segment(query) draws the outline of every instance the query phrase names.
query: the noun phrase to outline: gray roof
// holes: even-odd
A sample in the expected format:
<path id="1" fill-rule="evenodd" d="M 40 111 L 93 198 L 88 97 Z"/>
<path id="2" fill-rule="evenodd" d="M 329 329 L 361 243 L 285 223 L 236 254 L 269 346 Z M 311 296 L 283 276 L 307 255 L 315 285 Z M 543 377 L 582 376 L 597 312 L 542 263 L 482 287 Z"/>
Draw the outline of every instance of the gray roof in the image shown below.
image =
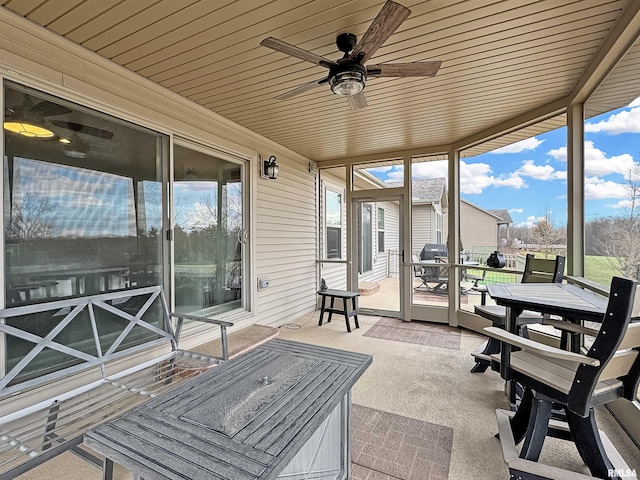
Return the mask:
<path id="1" fill-rule="evenodd" d="M 428 179 L 423 179 L 413 180 L 412 185 L 412 198 L 423 201 L 439 202 L 442 198 L 446 186 L 445 178 L 430 178 Z"/>
<path id="2" fill-rule="evenodd" d="M 499 223 L 497 224 L 509 224 L 513 223 L 513 220 L 507 210 L 501 209 L 503 210 L 486 210 L 490 213 L 500 218 L 502 220 L 497 222 Z"/>

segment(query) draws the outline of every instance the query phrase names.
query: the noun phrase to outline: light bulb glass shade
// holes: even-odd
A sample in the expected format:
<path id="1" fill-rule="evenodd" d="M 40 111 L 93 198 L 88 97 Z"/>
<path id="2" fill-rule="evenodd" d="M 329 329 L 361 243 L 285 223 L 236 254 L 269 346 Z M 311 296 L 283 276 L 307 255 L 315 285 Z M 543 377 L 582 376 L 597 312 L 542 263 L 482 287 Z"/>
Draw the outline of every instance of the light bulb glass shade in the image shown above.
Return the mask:
<path id="1" fill-rule="evenodd" d="M 276 179 L 278 175 L 279 171 L 279 166 L 274 163 L 276 162 L 274 162 L 267 167 L 267 176 L 271 179 Z"/>
<path id="2" fill-rule="evenodd" d="M 332 91 L 336 94 L 344 96 L 351 96 L 356 95 L 364 89 L 365 83 L 365 76 L 361 72 L 353 71 L 338 72 L 334 77 L 331 78 L 330 83 Z"/>
<path id="3" fill-rule="evenodd" d="M 45 128 L 38 126 L 26 122 L 8 121 L 4 123 L 4 129 L 27 137 L 36 138 L 52 138 L 55 134 L 51 131 Z"/>

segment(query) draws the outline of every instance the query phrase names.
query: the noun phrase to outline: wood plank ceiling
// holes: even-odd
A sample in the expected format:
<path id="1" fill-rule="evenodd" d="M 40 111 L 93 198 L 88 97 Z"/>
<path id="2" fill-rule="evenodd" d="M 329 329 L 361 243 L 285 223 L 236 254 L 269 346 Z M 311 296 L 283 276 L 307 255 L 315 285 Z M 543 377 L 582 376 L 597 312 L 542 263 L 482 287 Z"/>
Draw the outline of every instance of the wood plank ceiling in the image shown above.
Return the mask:
<path id="1" fill-rule="evenodd" d="M 331 59 L 341 58 L 334 41 L 339 32 L 352 32 L 360 38 L 385 2 L 381 0 L 0 0 L 3 6 L 195 102 L 316 161 L 420 149 L 430 154 L 443 153 L 441 148 L 569 95 L 631 0 L 398 0 L 413 12 L 367 63 L 385 63 L 442 60 L 442 67 L 435 78 L 370 78 L 365 90 L 369 106 L 353 113 L 346 99 L 331 93 L 328 84 L 283 102 L 273 98 L 303 83 L 326 77 L 326 69 L 260 46 L 260 41 L 269 35 Z M 587 110 L 590 115 L 624 105 L 640 93 L 640 89 L 625 76 L 599 95 L 607 100 Z M 468 154 L 477 154 L 562 125 L 563 115 L 471 149 Z M 626 72 L 639 68 L 638 54 L 627 59 Z"/>

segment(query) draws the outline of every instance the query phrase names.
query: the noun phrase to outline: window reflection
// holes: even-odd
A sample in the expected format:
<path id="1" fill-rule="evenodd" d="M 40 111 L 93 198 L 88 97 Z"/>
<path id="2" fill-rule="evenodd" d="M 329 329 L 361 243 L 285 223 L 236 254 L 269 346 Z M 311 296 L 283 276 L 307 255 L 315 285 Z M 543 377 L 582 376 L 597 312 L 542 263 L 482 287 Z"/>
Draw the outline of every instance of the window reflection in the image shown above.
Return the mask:
<path id="1" fill-rule="evenodd" d="M 174 145 L 174 260 L 175 298 L 176 310 L 182 312 L 195 312 L 212 309 L 219 312 L 239 307 L 242 302 L 243 191 L 242 186 L 242 169 L 241 165 L 178 145 Z"/>
<path id="2" fill-rule="evenodd" d="M 42 138 L 25 135 L 22 130 L 5 128 L 3 207 L 5 251 L 5 306 L 26 305 L 64 297 L 69 298 L 146 285 L 159 285 L 162 281 L 162 160 L 162 145 L 166 138 L 142 128 L 17 84 L 7 83 L 4 88 L 5 102 L 4 121 L 29 122 L 53 134 Z M 56 342 L 91 354 L 95 352 L 91 323 L 86 316 L 80 315 L 54 338 Z M 16 381 L 20 381 L 77 363 L 78 359 L 52 349 L 44 349 Z M 56 311 L 49 314 L 39 313 L 7 319 L 7 324 L 19 323 L 22 328 L 40 337 L 46 336 L 60 321 L 62 311 Z M 7 335 L 4 347 L 4 362 L 9 367 L 18 364 L 33 348 L 33 343 Z M 118 320 L 100 311 L 95 318 L 98 331 L 104 342 L 114 341 L 118 334 Z M 133 329 L 121 349 L 156 338 L 155 332 Z"/>
<path id="3" fill-rule="evenodd" d="M 33 138 L 5 129 L 4 192 L 5 263 L 6 306 L 33 303 L 53 298 L 79 296 L 142 285 L 158 285 L 161 281 L 161 171 L 158 160 L 159 135 L 88 109 L 16 84 L 5 86 L 5 118 L 24 117 L 54 132 L 52 138 Z"/>

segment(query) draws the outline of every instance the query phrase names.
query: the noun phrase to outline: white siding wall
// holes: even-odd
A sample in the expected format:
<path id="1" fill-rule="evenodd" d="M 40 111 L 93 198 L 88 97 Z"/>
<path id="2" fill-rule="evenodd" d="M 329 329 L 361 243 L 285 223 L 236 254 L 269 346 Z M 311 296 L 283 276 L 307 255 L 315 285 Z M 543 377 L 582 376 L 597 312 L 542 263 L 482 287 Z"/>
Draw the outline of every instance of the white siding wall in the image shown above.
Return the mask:
<path id="1" fill-rule="evenodd" d="M 432 204 L 419 204 L 417 205 L 413 205 L 412 216 L 412 255 L 419 255 L 422 249 L 426 243 L 435 243 L 435 215 Z"/>
<path id="2" fill-rule="evenodd" d="M 0 27 L 4 41 L 0 47 L 0 75 L 106 112 L 165 133 L 172 133 L 197 142 L 234 153 L 250 160 L 252 178 L 251 185 L 251 233 L 254 249 L 251 261 L 254 269 L 248 284 L 254 295 L 253 312 L 235 321 L 237 327 L 258 323 L 275 325 L 294 320 L 301 315 L 313 311 L 316 305 L 316 198 L 315 177 L 307 172 L 309 160 L 288 150 L 274 142 L 205 109 L 36 25 L 0 10 Z M 276 155 L 281 173 L 276 181 L 258 178 L 258 154 Z M 180 346 L 185 348 L 208 339 L 207 335 L 189 336 L 186 331 Z M 257 291 L 257 278 L 268 278 L 272 283 L 268 289 Z"/>
<path id="3" fill-rule="evenodd" d="M 317 280 L 316 275 L 316 181 L 315 176 L 309 173 L 307 166 L 283 157 L 277 157 L 281 172 L 276 180 L 258 179 L 256 204 L 257 232 L 257 257 L 256 270 L 257 278 L 269 278 L 271 287 L 257 292 L 259 323 L 268 325 L 280 323 L 283 318 L 294 319 L 312 310 L 316 303 Z"/>
<path id="4" fill-rule="evenodd" d="M 372 271 L 360 275 L 359 280 L 369 282 L 375 282 L 387 276 L 387 250 L 397 251 L 399 247 L 399 210 L 398 205 L 392 202 L 381 202 L 372 204 L 373 210 L 373 231 L 372 235 L 373 243 L 372 249 L 373 253 Z M 385 210 L 385 251 L 379 253 L 377 242 L 378 233 L 377 226 L 377 210 L 379 206 Z"/>
<path id="5" fill-rule="evenodd" d="M 464 250 L 472 251 L 476 248 L 495 250 L 497 242 L 497 221 L 495 217 L 465 202 L 460 202 L 460 229 Z"/>

